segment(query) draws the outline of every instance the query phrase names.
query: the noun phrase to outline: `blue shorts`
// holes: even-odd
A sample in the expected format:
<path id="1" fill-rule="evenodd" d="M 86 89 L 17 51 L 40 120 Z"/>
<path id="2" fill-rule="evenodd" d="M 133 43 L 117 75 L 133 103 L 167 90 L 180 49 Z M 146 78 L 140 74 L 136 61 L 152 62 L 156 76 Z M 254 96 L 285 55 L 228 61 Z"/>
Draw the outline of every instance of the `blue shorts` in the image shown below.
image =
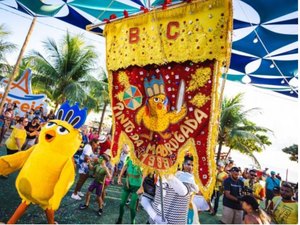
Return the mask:
<path id="1" fill-rule="evenodd" d="M 120 161 L 117 166 L 117 167 L 119 171 L 123 168 L 124 164 L 124 162 L 122 161 Z"/>

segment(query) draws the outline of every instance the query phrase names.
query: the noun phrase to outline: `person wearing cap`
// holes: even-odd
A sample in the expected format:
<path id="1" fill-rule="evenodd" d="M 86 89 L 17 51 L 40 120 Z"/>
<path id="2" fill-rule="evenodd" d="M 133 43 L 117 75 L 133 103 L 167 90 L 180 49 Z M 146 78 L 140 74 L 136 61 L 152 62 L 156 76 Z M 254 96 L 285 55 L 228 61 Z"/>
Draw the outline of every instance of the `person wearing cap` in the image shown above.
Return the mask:
<path id="1" fill-rule="evenodd" d="M 243 212 L 239 198 L 240 199 L 242 196 L 242 192 L 244 188 L 244 184 L 243 183 L 239 178 L 239 173 L 240 171 L 238 167 L 232 167 L 230 171 L 230 176 L 224 180 L 223 184 L 224 186 L 223 208 L 221 222 L 225 224 L 242 224 Z"/>
<path id="2" fill-rule="evenodd" d="M 257 201 L 259 203 L 264 200 L 265 196 L 265 190 L 263 186 L 259 183 L 259 177 L 258 179 L 256 170 L 253 169 L 249 171 L 249 178 L 244 181 L 244 183 L 245 189 L 250 190 L 250 193 L 248 193 L 253 195 L 253 196 Z"/>
<path id="3" fill-rule="evenodd" d="M 271 176 L 267 177 L 265 185 L 266 190 L 266 194 L 265 209 L 266 209 L 269 203 L 269 201 L 272 201 L 272 199 L 274 196 L 273 191 L 275 187 L 280 187 L 280 180 L 276 178 L 276 176 L 274 175 L 276 175 L 275 171 L 271 171 Z"/>
<path id="4" fill-rule="evenodd" d="M 249 195 L 244 195 L 240 200 L 242 204 L 242 207 L 246 214 L 245 214 L 243 223 L 246 224 L 270 224 L 271 219 L 269 217 L 263 210 L 259 208 L 259 204 L 253 196 Z"/>
<path id="5" fill-rule="evenodd" d="M 88 166 L 89 162 L 98 160 L 97 154 L 98 144 L 98 140 L 96 139 L 92 139 L 89 143 L 84 146 L 83 151 L 80 157 L 79 158 L 79 171 L 78 169 L 79 174 L 79 178 L 77 182 L 73 193 L 70 198 L 77 200 L 81 200 L 81 199 L 84 195 L 81 191 L 81 189 L 83 185 L 86 181 L 89 176 L 89 168 Z"/>
<path id="6" fill-rule="evenodd" d="M 122 169 L 119 175 L 118 179 L 118 183 L 119 185 L 123 185 L 121 178 L 122 178 L 123 174 L 127 171 L 126 183 L 124 184 L 121 196 L 120 208 L 119 212 L 119 216 L 116 222 L 116 224 L 121 224 L 123 218 L 125 205 L 130 194 L 131 194 L 130 208 L 131 222 L 133 224 L 135 223 L 136 209 L 137 204 L 138 200 L 138 196 L 137 192 L 140 187 L 142 184 L 142 177 L 143 177 L 141 168 L 133 163 L 129 156 L 127 158 L 125 164 Z"/>
<path id="7" fill-rule="evenodd" d="M 271 206 L 272 216 L 273 219 L 275 223 L 280 224 L 298 224 L 298 204 L 299 203 L 294 200 L 293 201 L 294 190 L 290 183 L 286 182 L 283 182 L 280 189 L 281 199 L 276 204 L 276 205 Z"/>
<path id="8" fill-rule="evenodd" d="M 224 180 L 228 177 L 228 172 L 227 174 L 224 170 L 224 164 L 221 162 L 218 163 L 217 172 L 216 181 L 214 191 L 212 198 L 213 199 L 214 197 L 214 204 L 213 211 L 209 214 L 214 215 L 217 213 L 219 203 L 219 199 L 221 195 L 222 195 L 224 190 L 223 189 L 223 184 Z"/>

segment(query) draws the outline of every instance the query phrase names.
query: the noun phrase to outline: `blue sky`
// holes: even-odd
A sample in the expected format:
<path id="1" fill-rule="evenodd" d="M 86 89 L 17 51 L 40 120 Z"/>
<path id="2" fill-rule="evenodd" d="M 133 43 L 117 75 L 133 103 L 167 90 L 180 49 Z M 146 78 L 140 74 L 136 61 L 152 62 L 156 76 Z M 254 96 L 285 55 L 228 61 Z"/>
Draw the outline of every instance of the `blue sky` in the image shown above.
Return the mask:
<path id="1" fill-rule="evenodd" d="M 255 88 L 247 85 L 235 83 L 227 81 L 225 89 L 225 96 L 232 96 L 240 92 L 245 92 L 245 99 L 244 103 L 247 109 L 255 107 L 261 108 L 261 114 L 252 115 L 251 119 L 261 126 L 264 126 L 274 131 L 274 135 L 270 135 L 273 144 L 262 153 L 256 155 L 263 167 L 267 167 L 278 172 L 285 178 L 285 174 L 287 169 L 289 170 L 289 180 L 295 181 L 298 180 L 298 164 L 290 161 L 287 154 L 281 152 L 282 148 L 298 143 L 299 132 L 298 107 L 297 99 L 293 99 L 276 93 Z M 105 40 L 104 38 L 82 30 L 73 26 L 52 18 L 38 18 L 36 24 L 25 53 L 32 49 L 42 51 L 42 41 L 49 37 L 53 38 L 58 41 L 65 35 L 67 29 L 72 34 L 80 34 L 84 35 L 88 44 L 94 45 L 96 50 L 99 55 L 99 64 L 105 68 Z M 31 17 L 11 9 L 0 4 L 0 24 L 5 24 L 7 28 L 12 34 L 9 36 L 8 41 L 16 43 L 20 49 L 27 33 L 32 19 Z M 251 165 L 252 161 L 246 157 L 233 153 L 233 157 L 239 166 L 245 167 Z M 13 53 L 8 55 L 8 59 L 11 64 L 15 64 L 19 51 Z"/>

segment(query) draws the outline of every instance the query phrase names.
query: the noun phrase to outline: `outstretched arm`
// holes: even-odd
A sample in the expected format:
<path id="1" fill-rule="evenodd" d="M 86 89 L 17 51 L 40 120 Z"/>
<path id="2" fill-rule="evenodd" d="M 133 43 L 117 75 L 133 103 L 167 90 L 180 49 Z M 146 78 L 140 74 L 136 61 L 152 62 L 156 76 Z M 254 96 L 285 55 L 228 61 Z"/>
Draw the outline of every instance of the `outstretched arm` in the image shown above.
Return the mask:
<path id="1" fill-rule="evenodd" d="M 24 164 L 34 149 L 35 146 L 33 146 L 27 150 L 18 152 L 14 154 L 1 157 L 0 158 L 0 175 L 7 175 L 20 169 L 21 169 Z"/>

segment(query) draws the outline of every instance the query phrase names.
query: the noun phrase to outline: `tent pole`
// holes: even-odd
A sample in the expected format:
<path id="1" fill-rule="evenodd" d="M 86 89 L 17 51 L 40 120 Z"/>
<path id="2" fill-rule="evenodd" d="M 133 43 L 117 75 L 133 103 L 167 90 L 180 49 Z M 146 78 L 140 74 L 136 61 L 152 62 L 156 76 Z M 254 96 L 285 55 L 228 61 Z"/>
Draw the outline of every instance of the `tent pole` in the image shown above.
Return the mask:
<path id="1" fill-rule="evenodd" d="M 9 77 L 7 85 L 0 104 L 0 113 L 2 112 L 5 101 L 7 97 L 8 93 L 10 89 L 10 87 L 14 79 L 18 73 L 19 71 L 19 66 L 25 50 L 29 41 L 30 38 L 33 31 L 34 26 L 36 21 L 36 17 L 34 17 L 31 24 L 25 39 L 23 45 L 21 49 L 16 63 L 13 69 L 13 71 L 10 77 Z"/>
<path id="2" fill-rule="evenodd" d="M 219 102 L 219 107 L 218 105 L 220 112 L 222 109 L 222 104 L 224 91 L 227 78 L 227 72 L 226 72 L 223 79 L 221 87 Z M 218 165 L 220 158 L 221 154 L 221 150 L 220 146 L 219 146 L 217 154 L 216 163 Z M 219 116 L 219 121 L 220 119 L 220 114 Z"/>
<path id="3" fill-rule="evenodd" d="M 162 221 L 165 222 L 165 220 L 166 222 L 164 213 L 163 198 L 163 191 L 162 182 L 162 178 L 160 175 L 159 179 L 160 189 L 161 205 L 161 209 L 162 217 Z"/>

